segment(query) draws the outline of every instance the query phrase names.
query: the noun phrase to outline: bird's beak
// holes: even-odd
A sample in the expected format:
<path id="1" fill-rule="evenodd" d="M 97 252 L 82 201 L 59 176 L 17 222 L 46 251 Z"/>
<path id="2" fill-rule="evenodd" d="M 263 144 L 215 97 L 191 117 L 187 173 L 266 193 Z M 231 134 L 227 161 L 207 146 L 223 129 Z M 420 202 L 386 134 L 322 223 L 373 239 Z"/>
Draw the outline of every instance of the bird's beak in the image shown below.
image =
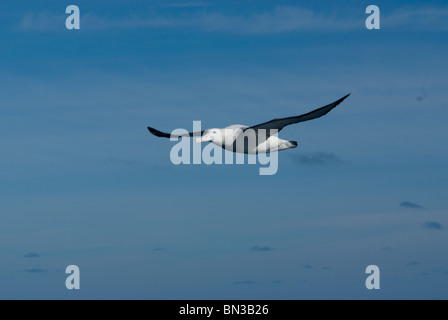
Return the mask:
<path id="1" fill-rule="evenodd" d="M 211 141 L 210 136 L 210 134 L 206 134 L 201 137 L 196 139 L 196 143 L 207 142 Z"/>

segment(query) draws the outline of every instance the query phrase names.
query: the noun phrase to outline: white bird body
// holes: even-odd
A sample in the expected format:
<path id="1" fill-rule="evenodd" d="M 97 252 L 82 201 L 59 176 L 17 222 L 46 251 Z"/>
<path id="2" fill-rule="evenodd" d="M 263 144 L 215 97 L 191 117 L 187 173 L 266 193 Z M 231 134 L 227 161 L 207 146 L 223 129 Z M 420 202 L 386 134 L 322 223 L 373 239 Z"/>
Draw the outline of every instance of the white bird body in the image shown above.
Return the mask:
<path id="1" fill-rule="evenodd" d="M 258 135 L 255 136 L 255 131 L 252 136 L 254 140 L 250 140 L 251 136 L 246 130 L 251 127 L 244 125 L 232 125 L 222 129 L 213 129 L 205 130 L 204 135 L 200 138 L 196 139 L 197 144 L 204 141 L 209 141 L 222 148 L 229 151 L 239 153 L 252 154 L 267 153 L 279 151 L 297 147 L 297 143 L 293 141 L 289 141 L 278 138 L 277 135 L 271 135 L 266 138 L 266 133 L 264 136 Z M 213 138 L 208 137 L 207 134 L 213 134 Z"/>
<path id="2" fill-rule="evenodd" d="M 178 135 L 165 133 L 150 127 L 147 128 L 155 136 L 168 138 L 173 137 L 200 136 L 195 142 L 211 142 L 221 147 L 226 150 L 238 153 L 253 154 L 257 154 L 275 152 L 289 149 L 297 147 L 297 142 L 280 139 L 277 135 L 280 130 L 289 125 L 318 118 L 326 114 L 338 105 L 349 96 L 349 94 L 344 97 L 330 104 L 305 114 L 297 116 L 282 118 L 277 118 L 272 120 L 255 126 L 237 125 L 232 125 L 225 128 L 220 128 L 208 129 L 201 132 L 195 132 Z"/>

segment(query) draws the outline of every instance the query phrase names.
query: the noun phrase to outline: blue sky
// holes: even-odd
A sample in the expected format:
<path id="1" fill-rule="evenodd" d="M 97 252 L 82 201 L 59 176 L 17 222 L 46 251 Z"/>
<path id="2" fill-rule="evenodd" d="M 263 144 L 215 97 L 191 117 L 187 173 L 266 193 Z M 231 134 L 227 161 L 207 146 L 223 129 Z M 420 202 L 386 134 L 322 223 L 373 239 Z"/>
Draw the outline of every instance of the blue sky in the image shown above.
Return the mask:
<path id="1" fill-rule="evenodd" d="M 365 9 L 372 1 L 343 1 L 77 1 L 69 4 L 58 1 L 7 1 L 0 13 L 0 145 L 2 149 L 0 165 L 0 298 L 5 299 L 118 299 L 351 299 L 446 299 L 448 295 L 448 259 L 446 254 L 448 219 L 446 124 L 447 26 L 448 8 L 445 1 L 390 1 L 376 4 L 381 8 L 381 29 L 369 31 L 364 27 Z M 201 120 L 204 127 L 222 127 L 237 123 L 252 125 L 275 118 L 305 113 L 350 93 L 351 97 L 324 118 L 285 128 L 280 137 L 299 141 L 299 148 L 279 153 L 279 172 L 273 176 L 259 176 L 257 165 L 172 165 L 169 156 L 173 142 L 150 135 L 145 128 L 149 125 L 167 131 L 177 128 L 191 129 L 193 120 Z M 381 269 L 381 290 L 372 292 L 365 289 L 365 268 L 373 263 Z M 64 268 L 74 263 L 81 269 L 81 291 L 66 290 Z M 65 6 L 77 4 L 81 12 L 81 30 L 69 31 L 65 28 Z"/>

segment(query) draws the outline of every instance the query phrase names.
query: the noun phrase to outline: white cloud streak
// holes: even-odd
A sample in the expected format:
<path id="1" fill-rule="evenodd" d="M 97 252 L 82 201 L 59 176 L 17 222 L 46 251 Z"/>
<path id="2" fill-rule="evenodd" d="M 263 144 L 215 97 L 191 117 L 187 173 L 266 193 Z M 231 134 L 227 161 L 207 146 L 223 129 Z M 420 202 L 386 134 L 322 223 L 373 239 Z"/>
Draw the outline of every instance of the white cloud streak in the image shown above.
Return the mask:
<path id="1" fill-rule="evenodd" d="M 197 11 L 185 14 L 166 16 L 136 14 L 118 18 L 97 15 L 93 13 L 81 13 L 81 21 L 82 29 L 100 30 L 109 29 L 158 28 L 188 28 L 205 32 L 221 32 L 225 33 L 254 35 L 261 34 L 275 34 L 293 32 L 322 31 L 352 31 L 357 30 L 361 31 L 365 29 L 364 22 L 365 15 L 349 16 L 326 15 L 318 13 L 313 10 L 294 6 L 277 6 L 271 10 L 260 13 L 254 13 L 247 15 L 226 15 L 221 13 Z M 448 30 L 447 20 L 448 16 L 448 7 L 406 7 L 397 9 L 391 13 L 382 12 L 382 29 L 414 29 L 444 31 Z M 65 29 L 65 15 L 45 13 L 34 14 L 27 13 L 18 24 L 17 29 L 23 31 L 55 31 Z"/>
<path id="2" fill-rule="evenodd" d="M 220 32 L 238 34 L 273 34 L 289 32 L 328 30 L 348 30 L 362 27 L 361 21 L 342 19 L 331 16 L 326 16 L 316 13 L 312 10 L 299 7 L 279 6 L 270 11 L 252 14 L 248 16 L 240 15 L 226 15 L 218 13 L 195 12 L 187 15 L 167 16 L 153 16 L 132 15 L 122 18 L 116 18 L 101 16 L 91 13 L 81 13 L 81 28 L 98 30 L 111 29 L 154 28 L 173 28 L 177 27 L 190 28 L 206 32 Z M 64 20 L 65 16 L 46 13 L 27 13 L 18 24 L 17 29 L 23 31 L 57 31 L 65 28 Z"/>
<path id="3" fill-rule="evenodd" d="M 448 31 L 448 24 L 445 22 L 448 21 L 448 7 L 413 7 L 409 6 L 395 10 L 391 15 L 385 15 L 383 22 L 383 28 L 402 28 L 416 30 Z"/>

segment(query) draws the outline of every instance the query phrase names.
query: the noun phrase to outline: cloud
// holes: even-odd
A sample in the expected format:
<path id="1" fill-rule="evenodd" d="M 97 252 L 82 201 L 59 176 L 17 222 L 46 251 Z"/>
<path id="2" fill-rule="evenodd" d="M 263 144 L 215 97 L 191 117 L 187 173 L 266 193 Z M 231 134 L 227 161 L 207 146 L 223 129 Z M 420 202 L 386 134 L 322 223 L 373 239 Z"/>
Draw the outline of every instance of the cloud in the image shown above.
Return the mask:
<path id="1" fill-rule="evenodd" d="M 254 246 L 249 250 L 254 251 L 262 252 L 267 251 L 271 251 L 274 249 L 268 246 Z"/>
<path id="2" fill-rule="evenodd" d="M 238 281 L 234 282 L 234 284 L 241 285 L 252 285 L 257 283 L 254 281 L 246 280 L 242 280 L 244 281 Z"/>
<path id="3" fill-rule="evenodd" d="M 310 9 L 294 6 L 278 6 L 269 10 L 247 14 L 224 14 L 213 11 L 213 7 L 209 3 L 199 2 L 163 4 L 159 7 L 170 7 L 174 10 L 162 13 L 134 13 L 123 17 L 99 16 L 89 12 L 81 13 L 81 29 L 96 29 L 94 30 L 145 28 L 190 28 L 206 32 L 217 32 L 254 35 L 317 31 L 325 31 L 338 32 L 357 30 L 361 31 L 365 30 L 364 20 L 366 16 L 349 15 L 323 14 Z M 444 31 L 448 30 L 448 7 L 422 6 L 408 6 L 394 11 L 390 14 L 382 14 L 382 27 L 392 29 L 414 29 Z M 23 31 L 51 31 L 65 30 L 65 20 L 67 15 L 43 12 L 25 14 L 16 28 Z M 207 12 L 202 9 L 208 7 Z M 348 9 L 342 12 L 350 12 Z M 185 12 L 186 7 L 189 11 Z"/>
<path id="4" fill-rule="evenodd" d="M 48 272 L 48 270 L 39 268 L 33 268 L 29 269 L 19 270 L 21 271 L 29 273 L 37 274 L 38 273 L 44 273 Z"/>
<path id="5" fill-rule="evenodd" d="M 40 257 L 42 256 L 36 253 L 32 252 L 27 254 L 23 257 L 28 258 L 35 258 Z"/>
<path id="6" fill-rule="evenodd" d="M 255 13 L 248 16 L 231 16 L 214 13 L 209 14 L 202 17 L 199 24 L 203 29 L 210 31 L 214 31 L 244 34 L 274 34 L 292 32 L 318 30 L 331 30 L 335 31 L 340 30 L 348 30 L 354 28 L 358 23 L 348 19 L 339 19 L 332 16 L 328 16 L 317 14 L 313 10 L 292 6 L 277 6 L 273 10 L 260 13 Z"/>
<path id="7" fill-rule="evenodd" d="M 259 13 L 253 13 L 249 15 L 226 15 L 219 13 L 209 12 L 193 13 L 188 16 L 176 17 L 149 17 L 143 18 L 129 17 L 122 20 L 109 20 L 92 15 L 88 15 L 85 19 L 84 25 L 88 28 L 100 29 L 105 28 L 127 28 L 150 27 L 177 27 L 198 29 L 207 32 L 218 32 L 242 34 L 275 34 L 289 32 L 316 30 L 333 30 L 350 29 L 355 25 L 343 19 L 337 20 L 331 17 L 316 14 L 313 10 L 298 7 L 284 6 L 278 6 L 272 10 Z"/>
<path id="8" fill-rule="evenodd" d="M 24 15 L 16 28 L 23 31 L 37 31 L 60 30 L 66 30 L 65 21 L 66 17 L 61 14 L 57 15 L 46 12 L 42 12 L 40 13 L 28 13 Z"/>
<path id="9" fill-rule="evenodd" d="M 179 18 L 179 19 L 156 17 L 149 17 L 143 18 L 136 16 L 130 16 L 123 18 L 110 18 L 103 17 L 90 13 L 81 13 L 81 30 L 87 29 L 92 30 L 119 29 L 149 28 L 170 27 L 179 27 L 191 24 L 187 19 Z M 24 31 L 66 31 L 65 21 L 66 16 L 59 14 L 54 14 L 46 12 L 40 13 L 28 13 L 24 15 L 19 23 L 16 27 L 17 30 Z"/>
<path id="10" fill-rule="evenodd" d="M 161 6 L 179 8 L 185 8 L 204 7 L 208 7 L 212 5 L 211 3 L 201 2 L 177 2 L 175 3 L 166 3 L 161 4 Z"/>
<path id="11" fill-rule="evenodd" d="M 423 228 L 425 229 L 442 230 L 444 229 L 442 225 L 440 223 L 431 221 L 428 221 L 424 223 Z"/>
<path id="12" fill-rule="evenodd" d="M 397 28 L 403 28 L 415 30 L 421 30 L 444 31 L 448 30 L 448 26 L 446 22 L 448 19 L 448 7 L 422 6 L 407 6 L 396 10 L 390 15 L 383 15 L 382 23 L 382 27 Z"/>
<path id="13" fill-rule="evenodd" d="M 124 29 L 147 28 L 163 28 L 182 27 L 186 27 L 195 23 L 186 18 L 173 18 L 152 16 L 143 18 L 138 16 L 130 16 L 123 18 L 117 18 L 113 19 L 99 16 L 91 13 L 86 13 L 83 18 L 81 29 L 105 30 L 106 29 Z"/>
<path id="14" fill-rule="evenodd" d="M 405 201 L 400 203 L 400 207 L 404 208 L 417 209 L 424 209 L 424 207 L 418 204 L 407 201 Z"/>
<path id="15" fill-rule="evenodd" d="M 421 265 L 421 263 L 417 261 L 412 261 L 408 263 L 407 266 L 416 266 Z"/>
<path id="16" fill-rule="evenodd" d="M 139 13 L 122 17 L 104 17 L 88 12 L 81 14 L 81 29 L 94 29 L 98 30 L 111 29 L 156 28 L 171 28 L 175 27 L 196 29 L 207 32 L 220 32 L 242 34 L 276 34 L 280 33 L 318 30 L 348 30 L 356 28 L 362 29 L 364 25 L 360 21 L 344 18 L 338 18 L 334 16 L 319 14 L 310 9 L 293 6 L 278 6 L 270 10 L 246 15 L 225 14 L 214 12 L 210 9 L 206 13 L 202 10 L 195 10 L 189 13 L 182 12 L 182 16 L 174 13 L 164 15 Z M 65 20 L 66 16 L 47 13 L 28 13 L 23 17 L 18 26 L 19 31 L 36 31 L 61 30 L 65 29 Z M 173 7 L 181 7 L 198 8 L 205 7 L 203 3 L 178 4 L 167 5 Z"/>
<path id="17" fill-rule="evenodd" d="M 448 269 L 445 267 L 439 267 L 437 268 L 433 268 L 433 270 L 432 270 L 435 274 L 439 274 L 448 275 Z"/>
<path id="18" fill-rule="evenodd" d="M 293 161 L 298 163 L 302 165 L 313 166 L 325 166 L 334 164 L 338 164 L 343 162 L 339 157 L 332 153 L 320 152 L 315 152 L 317 153 L 309 154 L 291 154 L 290 156 Z"/>

